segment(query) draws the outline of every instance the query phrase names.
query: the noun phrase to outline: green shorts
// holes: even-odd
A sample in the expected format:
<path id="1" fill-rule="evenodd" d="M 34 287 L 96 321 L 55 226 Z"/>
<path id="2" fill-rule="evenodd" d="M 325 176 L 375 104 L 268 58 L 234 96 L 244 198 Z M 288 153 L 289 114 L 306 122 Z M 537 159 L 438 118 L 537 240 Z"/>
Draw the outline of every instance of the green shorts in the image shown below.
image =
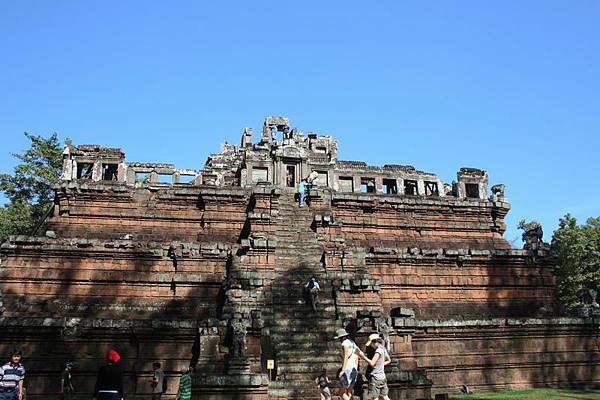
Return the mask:
<path id="1" fill-rule="evenodd" d="M 369 382 L 368 389 L 368 399 L 377 399 L 381 396 L 387 396 L 389 391 L 386 380 L 379 380 L 374 377 L 371 377 L 371 381 Z"/>

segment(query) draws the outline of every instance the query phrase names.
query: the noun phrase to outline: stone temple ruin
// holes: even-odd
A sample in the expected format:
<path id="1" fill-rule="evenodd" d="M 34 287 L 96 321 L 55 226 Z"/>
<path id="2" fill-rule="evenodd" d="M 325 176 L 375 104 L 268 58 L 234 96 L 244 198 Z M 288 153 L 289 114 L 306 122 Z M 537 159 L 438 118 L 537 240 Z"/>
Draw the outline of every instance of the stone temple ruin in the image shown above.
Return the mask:
<path id="1" fill-rule="evenodd" d="M 194 399 L 317 399 L 313 381 L 324 366 L 332 377 L 341 365 L 339 343 L 333 339 L 336 328 L 345 327 L 361 346 L 372 331 L 382 333 L 394 359 L 387 372 L 392 399 L 427 399 L 438 393 L 511 389 L 545 385 L 566 386 L 596 386 L 600 384 L 599 319 L 589 313 L 579 318 L 561 317 L 554 296 L 552 260 L 544 243 L 536 239 L 524 249 L 513 249 L 503 236 L 509 206 L 502 184 L 490 188 L 486 171 L 462 167 L 455 182 L 445 183 L 434 174 L 403 165 L 370 166 L 362 162 L 337 160 L 337 143 L 332 137 L 293 128 L 286 117 L 267 117 L 257 141 L 250 128 L 244 129 L 240 146 L 223 143 L 220 153 L 209 156 L 203 170 L 180 170 L 169 164 L 127 162 L 123 150 L 92 145 L 65 146 L 63 171 L 45 230 L 33 236 L 15 236 L 1 246 L 2 351 L 19 344 L 25 351 L 30 393 L 57 393 L 60 362 L 75 361 L 74 382 L 80 392 L 91 392 L 97 370 L 110 346 L 121 351 L 126 373 L 126 394 L 148 394 L 152 361 L 162 361 L 170 380 L 169 392 L 176 392 L 178 373 L 192 362 L 197 367 L 193 385 Z M 314 315 L 302 301 L 302 284 L 315 275 L 324 287 Z M 311 172 L 316 172 L 316 184 L 308 195 L 309 207 L 299 208 L 294 201 L 294 186 Z M 270 379 L 266 361 L 275 360 Z"/>

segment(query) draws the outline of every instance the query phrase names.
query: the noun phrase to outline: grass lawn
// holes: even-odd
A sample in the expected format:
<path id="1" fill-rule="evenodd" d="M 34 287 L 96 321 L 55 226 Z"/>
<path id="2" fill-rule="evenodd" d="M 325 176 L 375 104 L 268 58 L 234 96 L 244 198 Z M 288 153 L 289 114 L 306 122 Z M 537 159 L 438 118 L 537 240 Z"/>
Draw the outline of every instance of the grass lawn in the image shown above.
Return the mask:
<path id="1" fill-rule="evenodd" d="M 492 393 L 478 393 L 466 395 L 451 395 L 449 399 L 453 400 L 539 400 L 600 400 L 600 390 L 593 390 L 587 391 L 579 390 L 557 389 L 535 389 L 516 391 L 511 391 Z"/>

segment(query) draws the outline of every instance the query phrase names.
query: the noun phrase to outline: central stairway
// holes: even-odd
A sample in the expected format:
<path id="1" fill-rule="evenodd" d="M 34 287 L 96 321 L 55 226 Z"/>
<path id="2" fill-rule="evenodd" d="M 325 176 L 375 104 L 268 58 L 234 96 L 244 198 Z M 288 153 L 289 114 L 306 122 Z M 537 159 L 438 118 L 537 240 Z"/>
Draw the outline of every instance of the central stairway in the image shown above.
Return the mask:
<path id="1" fill-rule="evenodd" d="M 272 321 L 270 333 L 276 356 L 277 370 L 277 378 L 269 384 L 269 398 L 274 399 L 320 399 L 314 380 L 325 367 L 329 376 L 333 378 L 340 365 L 339 346 L 334 338 L 339 323 L 336 318 L 331 279 L 322 265 L 323 249 L 311 227 L 313 216 L 308 207 L 299 207 L 292 194 L 285 193 L 280 196 L 276 235 L 278 245 L 275 254 L 276 266 L 272 289 Z M 322 287 L 317 302 L 317 310 L 315 314 L 303 298 L 303 286 L 312 277 L 316 277 Z"/>

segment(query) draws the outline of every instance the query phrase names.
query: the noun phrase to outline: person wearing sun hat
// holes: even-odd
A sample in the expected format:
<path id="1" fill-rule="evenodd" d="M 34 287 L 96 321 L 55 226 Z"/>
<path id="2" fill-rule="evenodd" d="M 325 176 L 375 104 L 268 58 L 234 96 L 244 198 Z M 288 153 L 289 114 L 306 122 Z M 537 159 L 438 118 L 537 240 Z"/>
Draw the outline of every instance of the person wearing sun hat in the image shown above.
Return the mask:
<path id="1" fill-rule="evenodd" d="M 375 352 L 371 360 L 364 353 L 360 352 L 359 355 L 373 368 L 371 372 L 368 390 L 368 399 L 374 399 L 389 400 L 388 393 L 389 392 L 386 379 L 384 367 L 391 363 L 391 359 L 387 351 L 383 345 L 381 337 L 376 333 L 372 333 L 369 338 L 365 346 L 373 348 Z"/>
<path id="2" fill-rule="evenodd" d="M 338 376 L 340 380 L 340 396 L 342 400 L 351 400 L 352 398 L 353 388 L 356 382 L 358 374 L 358 359 L 359 353 L 362 353 L 356 344 L 350 339 L 348 334 L 345 329 L 341 328 L 336 330 L 336 334 L 335 339 L 337 339 L 341 342 L 342 348 L 342 353 L 343 361 L 341 369 Z"/>

